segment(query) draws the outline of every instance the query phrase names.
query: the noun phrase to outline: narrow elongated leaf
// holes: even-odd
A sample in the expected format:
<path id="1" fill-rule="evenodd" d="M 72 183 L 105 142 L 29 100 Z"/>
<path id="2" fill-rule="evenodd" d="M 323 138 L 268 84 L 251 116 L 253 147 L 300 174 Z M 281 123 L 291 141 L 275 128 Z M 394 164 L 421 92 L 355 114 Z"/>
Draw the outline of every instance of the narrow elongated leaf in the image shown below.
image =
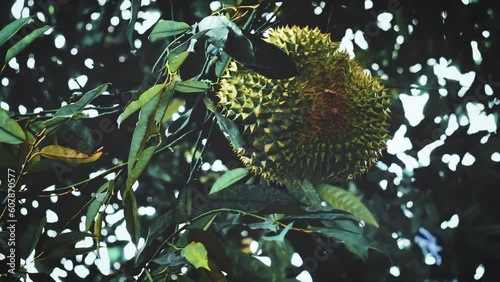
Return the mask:
<path id="1" fill-rule="evenodd" d="M 356 196 L 349 192 L 341 188 L 325 184 L 315 186 L 315 189 L 321 197 L 326 201 L 333 207 L 337 209 L 346 211 L 352 213 L 353 215 L 369 224 L 371 224 L 378 227 L 378 223 L 368 209 Z"/>
<path id="2" fill-rule="evenodd" d="M 19 124 L 8 115 L 8 112 L 1 108 L 0 109 L 0 143 L 15 144 L 20 144 L 26 141 L 26 137 L 25 133 Z"/>
<path id="3" fill-rule="evenodd" d="M 284 242 L 284 240 L 286 235 L 293 226 L 293 222 L 290 222 L 280 233 L 280 234 L 273 236 L 262 236 L 261 238 L 264 240 L 269 241 L 273 241 Z"/>
<path id="4" fill-rule="evenodd" d="M 314 189 L 313 185 L 309 181 L 305 181 L 299 184 L 299 182 L 291 183 L 286 182 L 286 187 L 291 194 L 303 203 L 305 209 L 311 211 L 316 211 L 326 209 L 321 206 L 321 199 L 318 194 Z"/>
<path id="5" fill-rule="evenodd" d="M 1 46 L 6 42 L 26 24 L 30 21 L 32 17 L 28 17 L 24 18 L 21 18 L 14 21 L 10 23 L 2 29 L 0 31 L 0 46 Z"/>
<path id="6" fill-rule="evenodd" d="M 155 124 L 161 124 L 164 117 L 167 111 L 169 111 L 170 106 L 173 102 L 172 97 L 174 91 L 174 87 L 173 85 L 169 85 L 164 91 L 161 96 L 161 98 L 158 104 L 154 119 Z"/>
<path id="7" fill-rule="evenodd" d="M 84 232 L 72 231 L 74 232 L 63 233 L 58 235 L 54 238 L 50 239 L 44 243 L 43 248 L 45 254 L 51 253 L 57 249 L 75 244 L 80 241 L 86 239 L 84 238 L 92 237 L 92 235 Z"/>
<path id="8" fill-rule="evenodd" d="M 127 31 L 127 37 L 129 42 L 130 48 L 134 49 L 133 38 L 133 36 L 135 25 L 141 5 L 141 0 L 131 0 L 132 4 L 131 5 L 131 17 L 129 23 L 128 22 L 126 33 Z"/>
<path id="9" fill-rule="evenodd" d="M 226 188 L 237 182 L 247 176 L 249 172 L 249 168 L 237 168 L 226 172 L 221 176 L 217 179 L 211 188 L 209 194 L 210 195 Z"/>
<path id="10" fill-rule="evenodd" d="M 332 210 L 334 211 L 318 212 L 309 212 L 305 214 L 299 214 L 289 215 L 284 218 L 286 219 L 297 220 L 306 219 L 329 220 L 329 221 L 334 220 L 348 220 L 353 222 L 357 224 L 359 223 L 358 219 L 353 215 L 350 213 L 340 210 Z"/>
<path id="11" fill-rule="evenodd" d="M 140 176 L 143 172 L 149 163 L 155 152 L 156 148 L 156 146 L 150 146 L 143 151 L 139 157 L 139 158 L 131 172 L 129 172 L 126 182 L 126 189 L 131 189 L 131 188 L 135 181 L 139 179 Z"/>
<path id="12" fill-rule="evenodd" d="M 160 20 L 155 26 L 148 38 L 152 41 L 165 38 L 171 36 L 177 35 L 187 31 L 190 29 L 190 25 L 186 24 L 188 23 L 174 21 L 170 20 Z"/>
<path id="13" fill-rule="evenodd" d="M 142 248 L 137 252 L 136 259 L 136 264 L 139 265 L 143 262 L 148 260 L 152 256 L 154 252 L 158 247 L 156 240 L 162 235 L 166 234 L 168 228 L 170 228 L 174 222 L 172 214 L 173 215 L 172 211 L 167 211 L 167 212 L 159 216 L 149 227 L 147 236 L 144 244 Z"/>
<path id="14" fill-rule="evenodd" d="M 32 156 L 37 156 L 37 155 L 45 157 L 51 159 L 69 162 L 76 163 L 86 163 L 93 162 L 100 158 L 103 153 L 103 147 L 99 148 L 95 153 L 89 154 L 82 152 L 69 148 L 58 145 L 48 145 Z"/>
<path id="15" fill-rule="evenodd" d="M 26 231 L 21 233 L 19 243 L 20 241 L 19 249 L 19 253 L 20 257 L 26 259 L 31 253 L 35 248 L 37 244 L 43 229 L 47 223 L 47 219 L 45 214 L 37 216 L 34 216 Z"/>
<path id="16" fill-rule="evenodd" d="M 63 257 L 66 258 L 72 258 L 78 255 L 81 255 L 86 254 L 93 251 L 97 249 L 97 245 L 90 247 L 75 248 L 71 247 L 60 247 L 49 252 L 44 253 L 44 259 L 59 259 Z"/>
<path id="17" fill-rule="evenodd" d="M 85 105 L 86 106 L 105 91 L 106 91 L 109 84 L 107 83 L 99 86 L 87 92 L 76 102 L 62 107 L 55 113 L 54 117 L 60 116 L 71 115 L 84 109 Z"/>
<path id="18" fill-rule="evenodd" d="M 155 122 L 155 118 L 158 108 L 160 102 L 163 94 L 156 96 L 144 106 L 141 110 L 138 121 L 134 130 L 129 153 L 128 162 L 128 172 L 130 173 L 134 167 L 147 142 L 151 136 L 158 134 L 159 128 Z"/>
<path id="19" fill-rule="evenodd" d="M 114 180 L 110 180 L 102 185 L 97 191 L 95 196 L 91 203 L 89 205 L 87 209 L 85 227 L 85 231 L 87 232 L 94 221 L 95 217 L 99 211 L 100 207 L 107 201 L 110 195 L 110 191 L 112 191 L 113 190 Z"/>
<path id="20" fill-rule="evenodd" d="M 178 112 L 179 108 L 179 107 L 184 105 L 184 100 L 178 99 L 173 99 L 168 106 L 161 120 L 162 125 L 163 124 L 167 122 L 172 118 L 173 114 Z"/>
<path id="21" fill-rule="evenodd" d="M 182 256 L 196 268 L 204 268 L 208 270 L 208 271 L 212 271 L 208 265 L 208 255 L 207 251 L 205 247 L 202 243 L 196 242 L 192 242 L 184 248 L 181 253 Z"/>
<path id="22" fill-rule="evenodd" d="M 219 126 L 221 130 L 226 136 L 228 140 L 232 143 L 234 149 L 243 148 L 244 146 L 244 142 L 239 129 L 235 123 L 231 120 L 218 113 L 216 107 L 211 100 L 205 96 L 204 101 L 206 108 L 214 113 L 216 117 Z"/>
<path id="23" fill-rule="evenodd" d="M 11 47 L 7 51 L 4 63 L 7 64 L 10 60 L 16 56 L 25 49 L 25 48 L 49 29 L 52 27 L 48 26 L 45 26 L 40 28 L 36 29 Z"/>
<path id="24" fill-rule="evenodd" d="M 138 99 L 128 104 L 123 113 L 119 116 L 118 121 L 117 120 L 119 126 L 126 118 L 127 118 L 145 105 L 155 97 L 164 91 L 165 87 L 163 84 L 158 84 L 153 86 L 140 95 Z"/>
<path id="25" fill-rule="evenodd" d="M 347 248 L 353 250 L 358 256 L 364 260 L 366 260 L 368 254 L 369 244 L 365 237 L 359 233 L 355 233 L 341 229 L 333 228 L 314 227 L 312 229 L 313 231 L 324 235 L 333 239 L 339 243 L 345 244 Z"/>
<path id="26" fill-rule="evenodd" d="M 126 189 L 123 194 L 124 210 L 124 215 L 126 224 L 126 228 L 130 235 L 133 242 L 136 246 L 140 237 L 140 221 L 138 213 L 138 209 L 135 195 L 132 189 Z"/>
<path id="27" fill-rule="evenodd" d="M 182 93 L 196 93 L 205 92 L 210 89 L 210 82 L 206 81 L 188 80 L 184 81 L 181 81 L 176 84 L 175 90 Z"/>
<path id="28" fill-rule="evenodd" d="M 225 250 L 228 256 L 231 260 L 234 267 L 228 278 L 232 281 L 246 282 L 265 281 L 272 281 L 272 272 L 271 268 L 267 266 L 259 260 L 248 254 L 246 254 L 235 248 L 231 247 L 225 247 Z"/>
<path id="29" fill-rule="evenodd" d="M 168 70 L 172 73 L 178 72 L 177 71 L 187 58 L 189 56 L 190 52 L 186 51 L 184 51 L 173 58 L 167 62 Z"/>

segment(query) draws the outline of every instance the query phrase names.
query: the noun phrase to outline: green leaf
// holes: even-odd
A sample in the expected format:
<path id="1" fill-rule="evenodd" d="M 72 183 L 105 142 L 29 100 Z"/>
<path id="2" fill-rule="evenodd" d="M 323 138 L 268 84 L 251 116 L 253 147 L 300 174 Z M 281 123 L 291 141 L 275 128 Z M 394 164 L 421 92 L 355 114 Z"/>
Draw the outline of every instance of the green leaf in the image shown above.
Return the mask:
<path id="1" fill-rule="evenodd" d="M 173 58 L 167 62 L 167 66 L 169 71 L 172 73 L 178 72 L 177 71 L 187 58 L 189 56 L 190 52 L 186 51 L 184 51 Z"/>
<path id="2" fill-rule="evenodd" d="M 159 128 L 155 121 L 156 114 L 158 110 L 159 103 L 161 100 L 163 94 L 156 96 L 143 107 L 140 112 L 139 119 L 134 130 L 131 143 L 128 160 L 128 172 L 130 173 L 134 167 L 137 161 L 139 156 L 143 151 L 146 144 L 150 137 L 158 134 Z"/>
<path id="3" fill-rule="evenodd" d="M 215 194 L 209 196 L 210 201 L 209 201 L 204 210 L 212 210 L 218 208 L 227 208 L 238 209 L 248 211 L 259 211 L 267 207 L 282 205 L 280 206 L 291 205 L 296 206 L 300 203 L 283 189 L 276 187 L 265 185 L 236 184 L 231 187 L 231 189 L 225 189 Z"/>
<path id="4" fill-rule="evenodd" d="M 135 49 L 133 42 L 133 36 L 135 25 L 141 5 L 141 0 L 131 0 L 132 4 L 131 5 L 131 17 L 126 29 L 127 37 L 129 42 L 130 48 Z"/>
<path id="5" fill-rule="evenodd" d="M 87 209 L 85 227 L 85 231 L 88 232 L 101 206 L 106 203 L 111 195 L 111 191 L 113 190 L 114 180 L 110 180 L 102 185 L 97 191 L 95 197 L 89 205 Z"/>
<path id="6" fill-rule="evenodd" d="M 126 182 L 126 189 L 131 189 L 133 185 L 139 178 L 149 163 L 154 154 L 157 147 L 155 146 L 151 146 L 147 148 L 141 153 L 141 154 L 133 169 L 129 173 Z"/>
<path id="7" fill-rule="evenodd" d="M 162 125 L 163 124 L 167 122 L 172 118 L 173 114 L 178 112 L 179 108 L 179 107 L 184 105 L 184 100 L 180 99 L 173 99 L 169 104 L 161 120 Z"/>
<path id="8" fill-rule="evenodd" d="M 313 219 L 322 220 L 329 220 L 327 221 L 336 220 L 349 220 L 357 224 L 359 224 L 359 222 L 356 217 L 355 217 L 350 213 L 340 210 L 332 210 L 334 211 L 316 212 L 309 212 L 305 214 L 297 214 L 289 215 L 283 218 L 290 220 Z"/>
<path id="9" fill-rule="evenodd" d="M 204 101 L 206 108 L 214 113 L 216 117 L 219 126 L 221 130 L 226 136 L 228 140 L 232 143 L 234 149 L 243 148 L 245 145 L 239 129 L 235 123 L 231 120 L 225 117 L 218 112 L 215 106 L 211 100 L 205 96 Z"/>
<path id="10" fill-rule="evenodd" d="M 140 221 L 138 213 L 138 209 L 135 195 L 133 189 L 126 189 L 123 194 L 124 210 L 124 215 L 126 224 L 126 228 L 131 237 L 133 243 L 137 246 L 140 236 Z"/>
<path id="11" fill-rule="evenodd" d="M 14 21 L 10 23 L 1 30 L 0 31 L 0 46 L 1 46 L 11 38 L 26 24 L 33 18 L 31 17 L 27 17 L 25 18 L 21 18 Z"/>
<path id="12" fill-rule="evenodd" d="M 118 125 L 119 125 L 126 119 L 135 112 L 140 109 L 155 97 L 157 96 L 164 91 L 165 87 L 163 84 L 158 84 L 153 86 L 140 95 L 138 99 L 128 104 L 124 111 L 118 118 Z"/>
<path id="13" fill-rule="evenodd" d="M 82 240 L 89 237 L 93 237 L 92 235 L 84 232 L 72 231 L 73 232 L 63 233 L 58 235 L 54 238 L 48 240 L 44 243 L 43 248 L 45 255 L 47 255 L 57 250 L 58 249 L 64 248 L 68 246 L 73 245 Z"/>
<path id="14" fill-rule="evenodd" d="M 52 259 L 69 258 L 76 257 L 74 256 L 86 254 L 93 251 L 97 249 L 97 245 L 95 245 L 91 247 L 75 248 L 69 247 L 62 247 L 55 249 L 50 252 L 44 253 L 44 259 Z"/>
<path id="15" fill-rule="evenodd" d="M 20 257 L 26 259 L 32 252 L 35 248 L 42 233 L 42 231 L 46 224 L 47 220 L 45 214 L 35 215 L 25 231 L 21 233 L 19 243 L 20 241 L 19 253 Z"/>
<path id="16" fill-rule="evenodd" d="M 45 26 L 35 30 L 15 44 L 10 48 L 7 51 L 4 63 L 7 64 L 10 60 L 16 56 L 25 49 L 25 48 L 49 29 L 52 27 L 48 26 Z"/>
<path id="17" fill-rule="evenodd" d="M 366 206 L 353 194 L 341 188 L 325 184 L 319 184 L 315 188 L 319 195 L 333 207 L 337 209 L 342 210 L 349 212 L 353 214 L 358 218 L 369 224 L 371 224 L 377 227 L 379 226 L 377 222 Z"/>
<path id="18" fill-rule="evenodd" d="M 186 24 L 188 23 L 174 21 L 170 20 L 160 20 L 155 26 L 149 36 L 149 40 L 153 41 L 171 36 L 177 35 L 187 31 L 190 29 L 190 25 Z"/>
<path id="19" fill-rule="evenodd" d="M 204 268 L 208 270 L 208 271 L 212 271 L 208 265 L 208 255 L 207 251 L 205 247 L 202 243 L 196 242 L 192 242 L 184 248 L 181 253 L 181 255 L 196 268 Z"/>
<path id="20" fill-rule="evenodd" d="M 319 233 L 331 238 L 340 243 L 345 244 L 347 248 L 351 250 L 361 258 L 364 260 L 366 260 L 368 254 L 369 244 L 365 237 L 360 233 L 356 233 L 351 231 L 338 228 L 312 227 L 314 228 L 311 228 L 314 232 Z"/>
<path id="21" fill-rule="evenodd" d="M 224 4 L 224 5 L 231 6 L 237 6 L 241 4 L 243 0 L 221 0 L 220 2 Z"/>
<path id="22" fill-rule="evenodd" d="M 237 168 L 226 172 L 221 176 L 217 179 L 211 188 L 209 194 L 210 195 L 226 188 L 237 182 L 247 176 L 249 172 L 249 168 Z"/>
<path id="23" fill-rule="evenodd" d="M 294 197 L 302 202 L 306 210 L 311 211 L 324 210 L 322 209 L 326 209 L 320 205 L 322 201 L 318 194 L 315 190 L 313 186 L 308 180 L 301 183 L 299 182 L 290 183 L 288 182 L 285 183 L 288 190 Z"/>
<path id="24" fill-rule="evenodd" d="M 46 134 L 49 134 L 53 132 L 63 124 L 69 121 L 69 120 L 82 118 L 84 116 L 80 112 L 91 102 L 105 91 L 106 91 L 109 84 L 104 84 L 99 86 L 94 89 L 89 91 L 83 95 L 77 102 L 70 104 L 64 106 L 57 110 L 52 118 L 42 123 L 42 127 L 47 129 Z"/>
<path id="25" fill-rule="evenodd" d="M 280 233 L 280 234 L 273 236 L 262 236 L 261 238 L 264 240 L 269 241 L 273 241 L 284 242 L 285 238 L 285 237 L 288 232 L 293 226 L 293 222 L 290 222 Z"/>
<path id="26" fill-rule="evenodd" d="M 155 124 L 162 124 L 162 120 L 168 112 L 172 110 L 170 106 L 175 100 L 176 104 L 178 99 L 172 100 L 172 96 L 174 92 L 174 87 L 171 85 L 169 85 L 161 96 L 161 98 L 158 104 L 154 119 Z M 170 114 L 173 115 L 174 111 Z"/>
<path id="27" fill-rule="evenodd" d="M 24 142 L 27 142 L 25 133 L 19 124 L 8 115 L 8 112 L 1 108 L 0 109 L 0 143 L 15 144 L 20 144 Z"/>
<path id="28" fill-rule="evenodd" d="M 168 211 L 161 215 L 150 225 L 146 239 L 144 244 L 142 248 L 137 252 L 136 259 L 136 264 L 139 265 L 151 258 L 153 256 L 154 252 L 158 247 L 156 240 L 162 235 L 166 234 L 168 228 L 170 228 L 174 222 L 173 217 L 173 211 Z"/>
<path id="29" fill-rule="evenodd" d="M 246 282 L 265 281 L 272 281 L 272 276 L 273 276 L 271 268 L 267 266 L 259 260 L 248 254 L 243 253 L 238 249 L 231 247 L 225 247 L 226 252 L 231 261 L 234 268 L 228 277 L 230 281 Z"/>
<path id="30" fill-rule="evenodd" d="M 211 85 L 209 81 L 201 81 L 190 79 L 191 80 L 181 81 L 177 83 L 176 82 L 175 90 L 182 93 L 194 93 L 205 92 L 209 90 Z"/>

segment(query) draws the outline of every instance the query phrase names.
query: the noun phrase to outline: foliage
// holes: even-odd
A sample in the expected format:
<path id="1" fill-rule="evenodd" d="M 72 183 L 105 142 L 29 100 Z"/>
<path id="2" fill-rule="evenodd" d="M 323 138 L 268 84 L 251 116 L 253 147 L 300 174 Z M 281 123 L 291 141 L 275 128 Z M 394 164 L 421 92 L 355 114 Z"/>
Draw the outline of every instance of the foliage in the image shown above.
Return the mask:
<path id="1" fill-rule="evenodd" d="M 94 2 L 35 4 L 23 8 L 35 17 L 11 17 L 11 3 L 1 3 L 0 58 L 3 62 L 0 99 L 0 154 L 2 171 L 15 172 L 17 255 L 21 260 L 12 276 L 7 270 L 5 260 L 0 258 L 2 275 L 37 281 L 64 280 L 113 281 L 302 281 L 307 274 L 315 281 L 470 281 L 484 268 L 483 281 L 498 280 L 499 236 L 498 206 L 490 201 L 498 196 L 499 139 L 495 131 L 498 118 L 498 73 L 494 51 L 498 49 L 497 8 L 478 0 L 443 4 L 429 1 L 354 1 L 224 1 L 211 12 L 209 1 L 142 1 Z M 382 160 L 371 171 L 349 183 L 271 183 L 245 169 L 232 151 L 247 142 L 236 124 L 218 112 L 215 101 L 218 79 L 233 59 L 268 77 L 285 78 L 298 74 L 280 49 L 268 46 L 260 37 L 267 28 L 283 24 L 317 26 L 348 46 L 355 42 L 356 57 L 363 66 L 382 78 L 393 98 L 390 142 Z M 1 254 L 8 253 L 7 221 L 9 192 L 2 172 Z M 422 97 L 428 99 L 418 123 L 410 110 Z M 495 128 L 482 126 L 488 120 Z"/>

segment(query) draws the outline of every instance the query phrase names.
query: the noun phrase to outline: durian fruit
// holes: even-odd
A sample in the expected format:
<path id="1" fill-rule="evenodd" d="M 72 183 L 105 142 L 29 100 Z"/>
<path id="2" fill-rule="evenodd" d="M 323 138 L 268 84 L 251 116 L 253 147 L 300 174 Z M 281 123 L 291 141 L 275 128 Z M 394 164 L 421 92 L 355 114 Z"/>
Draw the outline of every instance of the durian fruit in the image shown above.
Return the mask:
<path id="1" fill-rule="evenodd" d="M 218 104 L 221 113 L 241 127 L 246 146 L 242 148 L 234 148 L 244 165 L 251 168 L 254 173 L 260 174 L 266 179 L 280 183 L 308 180 L 314 182 L 342 182 L 360 175 L 378 160 L 388 138 L 388 123 L 391 101 L 379 79 L 364 71 L 358 63 L 350 58 L 348 53 L 339 50 L 339 42 L 331 42 L 329 34 L 322 34 L 318 28 L 298 27 L 294 26 L 278 28 L 270 32 L 267 41 L 285 51 L 296 65 L 300 75 L 287 79 L 270 79 L 256 73 L 233 61 L 219 81 L 220 89 L 216 94 L 219 99 Z"/>

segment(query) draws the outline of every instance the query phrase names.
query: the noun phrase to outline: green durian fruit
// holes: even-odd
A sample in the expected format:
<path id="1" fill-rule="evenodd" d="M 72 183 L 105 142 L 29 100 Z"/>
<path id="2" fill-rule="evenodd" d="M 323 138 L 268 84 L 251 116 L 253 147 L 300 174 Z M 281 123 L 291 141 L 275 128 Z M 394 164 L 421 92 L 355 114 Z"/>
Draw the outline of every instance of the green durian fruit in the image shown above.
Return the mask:
<path id="1" fill-rule="evenodd" d="M 322 34 L 319 29 L 304 28 L 295 26 L 278 28 L 271 31 L 266 41 L 282 49 L 294 62 L 300 74 L 290 79 L 270 79 L 256 73 L 233 60 L 219 82 L 220 88 L 216 94 L 219 99 L 218 103 L 219 111 L 242 128 L 242 135 L 247 145 L 243 148 L 234 148 L 244 165 L 251 168 L 254 173 L 262 175 L 266 179 L 280 183 L 309 180 L 315 182 L 342 182 L 360 175 L 379 159 L 388 138 L 388 123 L 391 101 L 379 78 L 373 77 L 345 52 L 339 50 L 339 42 L 331 42 L 329 34 Z"/>

